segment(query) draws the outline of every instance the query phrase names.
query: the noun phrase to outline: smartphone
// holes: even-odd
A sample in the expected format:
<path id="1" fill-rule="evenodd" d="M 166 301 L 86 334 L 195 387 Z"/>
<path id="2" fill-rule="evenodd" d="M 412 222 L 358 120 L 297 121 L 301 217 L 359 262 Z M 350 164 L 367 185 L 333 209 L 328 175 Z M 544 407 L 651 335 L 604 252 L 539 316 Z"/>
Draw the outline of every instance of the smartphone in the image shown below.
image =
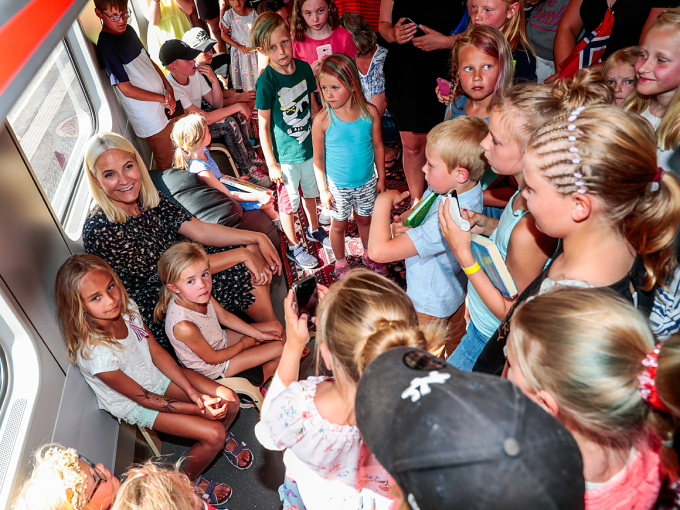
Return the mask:
<path id="1" fill-rule="evenodd" d="M 420 37 L 428 34 L 421 28 L 421 27 L 410 18 L 406 18 L 405 23 L 411 23 L 415 24 L 417 29 L 416 32 L 413 37 Z"/>
<path id="2" fill-rule="evenodd" d="M 306 313 L 310 317 L 314 316 L 319 300 L 317 284 L 317 279 L 315 275 L 311 275 L 301 279 L 292 285 L 298 307 L 298 314 Z"/>
<path id="3" fill-rule="evenodd" d="M 451 88 L 451 83 L 441 78 L 437 78 L 437 80 L 436 80 L 440 90 L 442 96 L 446 97 L 450 96 Z"/>
<path id="4" fill-rule="evenodd" d="M 329 56 L 333 54 L 332 48 L 331 44 L 325 44 L 317 47 L 316 50 L 318 59 L 321 59 L 327 56 Z"/>
<path id="5" fill-rule="evenodd" d="M 460 211 L 457 190 L 454 189 L 445 195 L 449 200 L 449 211 L 454 221 L 461 230 L 468 231 L 470 230 L 470 223 L 466 220 L 462 218 Z"/>

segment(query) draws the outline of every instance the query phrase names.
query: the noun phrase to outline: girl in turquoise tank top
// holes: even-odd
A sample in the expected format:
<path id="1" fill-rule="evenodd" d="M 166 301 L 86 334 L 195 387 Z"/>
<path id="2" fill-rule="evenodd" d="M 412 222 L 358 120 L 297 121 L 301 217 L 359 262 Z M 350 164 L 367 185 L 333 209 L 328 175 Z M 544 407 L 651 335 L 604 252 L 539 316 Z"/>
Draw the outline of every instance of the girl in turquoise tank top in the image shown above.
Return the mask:
<path id="1" fill-rule="evenodd" d="M 324 109 L 315 117 L 312 128 L 314 169 L 323 205 L 331 211 L 332 219 L 330 237 L 331 245 L 336 259 L 335 268 L 336 279 L 340 279 L 350 268 L 345 255 L 345 234 L 348 218 L 353 213 L 364 249 L 363 262 L 368 268 L 384 275 L 388 272 L 384 266 L 371 260 L 367 251 L 370 222 L 377 193 L 385 191 L 384 149 L 381 136 L 381 117 L 376 107 L 366 102 L 357 69 L 353 61 L 344 54 L 333 54 L 324 60 L 316 77 Z"/>

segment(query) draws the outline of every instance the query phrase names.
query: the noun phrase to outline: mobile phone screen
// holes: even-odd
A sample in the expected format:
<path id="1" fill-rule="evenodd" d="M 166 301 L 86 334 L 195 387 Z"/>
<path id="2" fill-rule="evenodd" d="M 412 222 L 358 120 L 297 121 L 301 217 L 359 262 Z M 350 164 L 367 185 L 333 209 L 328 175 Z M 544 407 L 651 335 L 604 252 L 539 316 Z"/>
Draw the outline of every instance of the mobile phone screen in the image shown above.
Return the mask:
<path id="1" fill-rule="evenodd" d="M 298 305 L 298 314 L 306 313 L 310 317 L 314 316 L 319 301 L 316 277 L 312 275 L 294 283 L 293 287 Z"/>
<path id="2" fill-rule="evenodd" d="M 440 78 L 437 78 L 437 83 L 441 92 L 442 96 L 447 97 L 449 96 L 451 91 L 449 82 Z"/>

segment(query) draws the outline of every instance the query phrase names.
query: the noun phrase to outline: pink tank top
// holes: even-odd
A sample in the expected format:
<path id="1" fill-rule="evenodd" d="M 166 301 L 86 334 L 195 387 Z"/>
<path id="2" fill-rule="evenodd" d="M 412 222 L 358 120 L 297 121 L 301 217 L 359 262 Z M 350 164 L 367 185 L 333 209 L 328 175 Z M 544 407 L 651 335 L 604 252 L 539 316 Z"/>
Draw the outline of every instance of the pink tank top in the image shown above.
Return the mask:
<path id="1" fill-rule="evenodd" d="M 175 338 L 173 330 L 176 324 L 183 321 L 187 321 L 196 325 L 204 338 L 215 351 L 229 346 L 226 333 L 220 326 L 214 307 L 209 301 L 206 315 L 180 306 L 174 299 L 169 305 L 165 320 L 165 330 L 179 360 L 185 367 L 193 370 L 213 380 L 222 376 L 228 365 L 229 361 L 214 365 L 205 362 L 185 344 Z"/>

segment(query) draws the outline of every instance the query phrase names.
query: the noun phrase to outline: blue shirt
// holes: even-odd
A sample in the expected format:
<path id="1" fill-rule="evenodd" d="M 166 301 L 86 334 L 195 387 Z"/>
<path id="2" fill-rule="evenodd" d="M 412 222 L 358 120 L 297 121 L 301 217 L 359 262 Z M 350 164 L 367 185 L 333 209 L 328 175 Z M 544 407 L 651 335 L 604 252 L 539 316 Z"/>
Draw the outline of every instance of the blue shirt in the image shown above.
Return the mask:
<path id="1" fill-rule="evenodd" d="M 206 161 L 195 159 L 191 159 L 189 162 L 189 172 L 197 174 L 204 171 L 209 171 L 219 180 L 221 179 L 222 175 L 217 164 L 210 155 L 208 149 L 204 147 L 204 153 L 207 157 Z"/>
<path id="2" fill-rule="evenodd" d="M 441 232 L 437 213 L 440 202 L 444 202 L 445 196 L 440 196 L 434 203 L 428 212 L 423 223 L 419 226 L 406 231 L 415 246 L 419 255 L 406 259 L 407 294 L 411 299 L 417 312 L 440 318 L 450 317 L 464 301 L 467 291 L 467 278 Z M 474 188 L 459 195 L 459 207 L 481 213 L 483 206 L 483 196 L 481 186 L 478 182 Z M 423 196 L 423 200 L 433 192 L 429 187 Z"/>

